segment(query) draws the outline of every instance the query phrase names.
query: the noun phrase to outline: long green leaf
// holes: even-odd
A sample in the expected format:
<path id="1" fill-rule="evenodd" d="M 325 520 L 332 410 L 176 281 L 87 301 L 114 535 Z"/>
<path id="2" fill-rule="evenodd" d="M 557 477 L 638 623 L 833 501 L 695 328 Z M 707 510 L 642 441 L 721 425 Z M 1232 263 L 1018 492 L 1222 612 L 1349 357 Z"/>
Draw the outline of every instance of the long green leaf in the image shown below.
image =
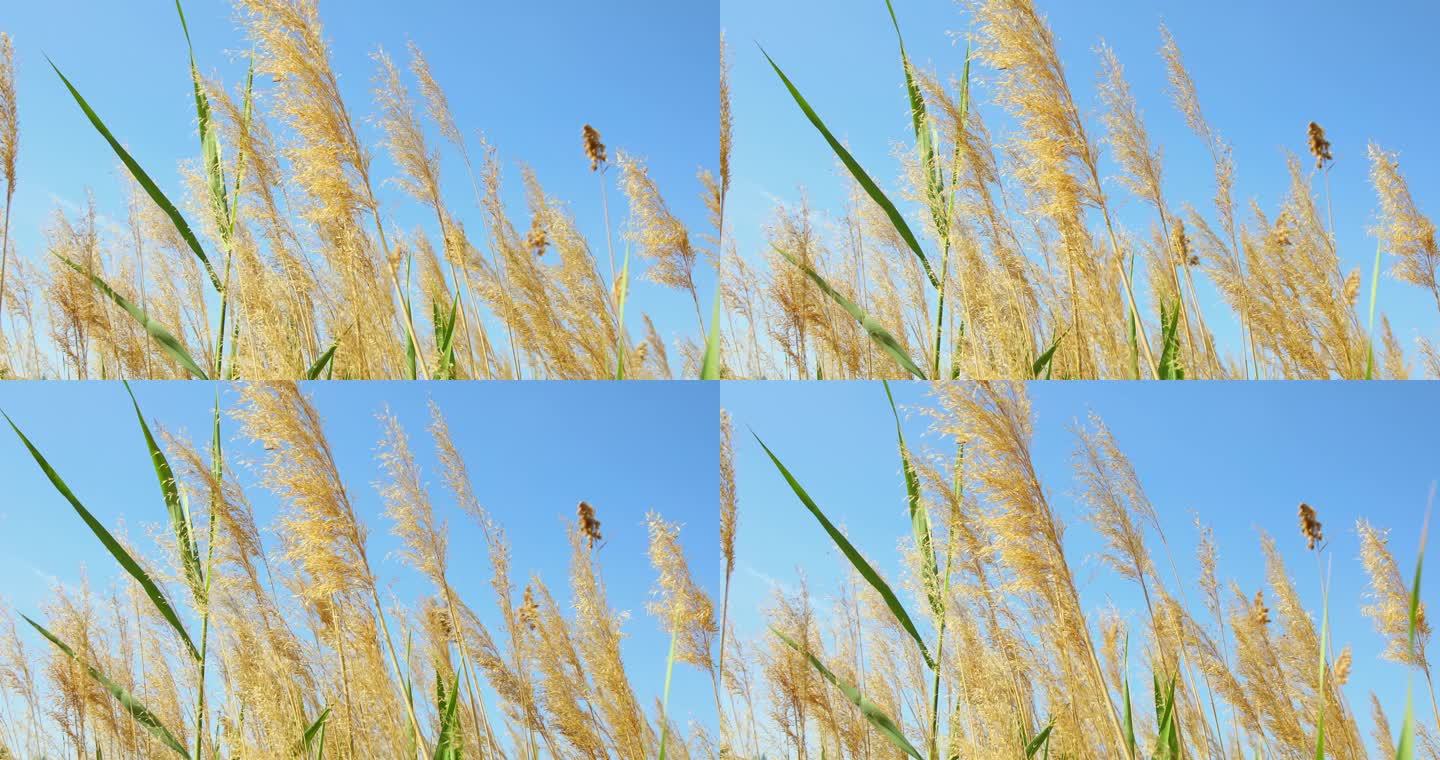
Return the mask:
<path id="1" fill-rule="evenodd" d="M 927 185 L 926 190 L 927 200 L 939 239 L 948 240 L 948 216 L 945 201 L 945 188 L 944 175 L 937 159 L 934 140 L 923 95 L 913 75 L 913 68 L 906 50 L 896 14 L 891 0 L 886 0 L 886 6 L 896 33 L 909 102 L 913 131 L 915 136 L 917 153 L 925 174 Z"/>
<path id="2" fill-rule="evenodd" d="M 169 515 L 172 531 L 175 536 L 180 562 L 198 606 L 204 607 L 203 590 L 204 578 L 195 541 L 187 512 L 183 506 L 175 475 L 165 455 L 158 445 L 141 411 L 131 388 L 126 381 L 125 387 L 131 399 L 163 497 Z"/>
<path id="3" fill-rule="evenodd" d="M 1178 332 L 1181 305 L 1178 301 L 1168 310 L 1162 302 L 1161 307 L 1162 335 L 1162 351 L 1159 363 L 1158 375 L 1160 380 L 1183 380 L 1185 376 L 1184 370 L 1179 363 L 1180 344 Z"/>
<path id="4" fill-rule="evenodd" d="M 825 293 L 855 319 L 878 345 L 906 370 L 919 379 L 927 379 L 923 371 L 905 352 L 903 348 L 890 331 L 863 311 L 851 301 L 837 291 L 818 273 L 786 252 L 776 248 L 777 253 L 799 268 Z"/>
<path id="5" fill-rule="evenodd" d="M 1043 747 L 1048 747 L 1048 741 L 1054 726 L 1053 722 L 1046 725 L 1025 747 L 1025 754 L 1026 758 L 1033 758 L 1038 751 Z"/>
<path id="6" fill-rule="evenodd" d="M 1175 721 L 1174 702 L 1176 679 L 1172 676 L 1167 689 L 1162 689 L 1158 676 L 1152 675 L 1157 721 L 1157 734 L 1155 754 L 1156 760 L 1179 760 L 1179 744 L 1178 727 Z"/>
<path id="7" fill-rule="evenodd" d="M 865 718 L 895 747 L 906 754 L 918 760 L 925 760 L 923 755 L 905 738 L 898 725 L 883 710 L 868 699 L 854 686 L 839 678 L 818 659 L 806 649 L 801 647 L 789 637 L 772 627 L 772 632 L 795 651 L 802 653 L 821 676 L 838 688 L 850 702 L 858 707 Z"/>
<path id="8" fill-rule="evenodd" d="M 629 277 L 630 246 L 627 241 L 621 271 L 618 277 L 616 356 L 616 369 L 615 380 L 625 380 L 625 357 L 628 351 L 625 339 L 625 308 L 628 297 Z"/>
<path id="9" fill-rule="evenodd" d="M 209 376 L 188 353 L 178 339 L 165 327 L 149 317 L 146 312 L 115 291 L 100 277 L 90 272 L 72 260 L 57 253 L 56 256 L 77 272 L 88 277 L 94 287 L 128 313 L 160 346 L 167 353 L 179 363 L 197 379 L 208 380 Z"/>
<path id="10" fill-rule="evenodd" d="M 461 735 L 458 709 L 459 673 L 448 686 L 442 681 L 437 672 L 437 709 L 440 719 L 440 728 L 436 746 L 433 756 L 434 760 L 461 760 L 463 753 L 463 740 Z"/>
<path id="11" fill-rule="evenodd" d="M 762 47 L 762 53 L 780 78 L 797 104 L 864 190 L 885 213 L 898 233 L 916 255 L 932 285 L 939 289 L 939 281 L 913 232 L 902 215 L 853 157 L 834 136 L 790 80 Z"/>
<path id="12" fill-rule="evenodd" d="M 306 372 L 305 379 L 312 380 L 320 379 L 322 373 L 326 372 L 327 368 L 330 366 L 339 344 L 338 337 L 327 350 L 319 356 Z"/>
<path id="13" fill-rule="evenodd" d="M 1133 712 L 1131 696 L 1127 677 L 1123 683 L 1124 715 L 1124 730 L 1126 742 L 1127 756 L 1128 760 L 1135 760 L 1137 743 L 1136 742 Z M 1125 667 L 1128 671 L 1128 643 L 1129 637 L 1127 632 L 1124 648 L 1124 657 Z"/>
<path id="14" fill-rule="evenodd" d="M 442 320 L 438 312 L 438 303 L 436 307 L 437 312 L 435 322 L 438 355 L 437 368 L 434 375 L 435 379 L 453 379 L 455 355 L 454 350 L 454 340 L 456 333 L 456 321 L 459 305 L 460 294 L 458 288 L 452 300 L 447 318 Z"/>
<path id="15" fill-rule="evenodd" d="M 217 274 L 199 241 L 178 209 L 165 195 L 150 177 L 122 146 L 65 75 L 46 57 L 48 61 L 96 130 L 101 134 L 135 179 L 172 222 L 178 232 L 204 266 L 217 292 L 223 289 Z"/>
<path id="16" fill-rule="evenodd" d="M 1419 549 L 1409 602 L 1408 619 L 1408 638 L 1409 650 L 1413 658 L 1416 652 L 1416 640 L 1420 617 L 1420 591 L 1424 552 L 1427 543 L 1429 518 L 1436 489 L 1432 483 L 1430 499 L 1422 525 Z M 1413 684 L 1408 684 L 1407 688 L 1406 703 L 1401 729 L 1396 751 L 1396 760 L 1415 760 L 1415 725 L 1413 695 Z"/>
<path id="17" fill-rule="evenodd" d="M 162 591 L 139 564 L 110 532 L 84 507 L 65 482 L 44 457 L 7 414 L 0 411 L 48 479 L 56 489 L 70 504 L 95 535 L 126 572 L 134 578 L 161 614 L 180 636 L 194 659 L 200 660 L 199 653 L 171 604 Z"/>
<path id="18" fill-rule="evenodd" d="M 700 380 L 719 380 L 721 376 L 721 336 L 720 327 L 721 305 L 720 289 L 717 285 L 712 314 L 712 320 L 707 339 L 700 375 Z"/>
<path id="19" fill-rule="evenodd" d="M 188 750 L 161 722 L 157 716 L 148 709 L 122 686 L 111 679 L 94 666 L 80 659 L 70 647 L 45 628 L 27 616 L 20 616 L 73 661 L 83 666 L 91 678 L 105 688 L 129 715 L 151 734 L 168 747 L 184 757 L 188 757 Z"/>
<path id="20" fill-rule="evenodd" d="M 305 729 L 296 747 L 306 759 L 323 757 L 316 750 L 323 745 L 323 737 L 326 724 L 332 708 L 326 707 L 321 712 L 317 718 Z"/>
<path id="21" fill-rule="evenodd" d="M 1036 358 L 1032 365 L 1032 377 L 1036 379 L 1040 379 L 1043 373 L 1045 379 L 1049 379 L 1051 375 L 1052 362 L 1057 349 L 1065 333 L 1061 332 L 1047 349 Z"/>
<path id="22" fill-rule="evenodd" d="M 919 477 L 910 459 L 910 455 L 904 439 L 901 423 L 888 381 L 881 381 L 895 421 L 898 444 L 907 496 L 907 504 L 913 539 L 920 555 L 922 580 L 930 606 L 937 620 L 945 616 L 945 602 L 939 586 L 940 573 L 934 551 L 933 536 L 928 513 L 923 504 Z"/>
<path id="23" fill-rule="evenodd" d="M 196 63 L 193 44 L 180 0 L 176 0 L 176 9 L 185 39 L 189 58 L 189 68 L 192 80 L 197 118 L 197 123 L 211 204 L 217 227 L 221 234 L 228 249 L 231 230 L 231 213 L 223 171 L 217 134 L 211 127 L 211 112 L 209 100 Z"/>
<path id="24" fill-rule="evenodd" d="M 911 618 L 888 584 L 829 519 L 824 514 L 790 472 L 756 434 L 756 439 L 799 499 L 817 520 L 836 545 L 860 574 L 876 591 L 904 629 L 914 639 L 925 662 L 933 671 L 937 666 Z"/>
<path id="25" fill-rule="evenodd" d="M 661 709 L 661 734 L 657 760 L 666 760 L 667 742 L 670 722 L 668 712 L 668 700 L 676 655 L 676 634 L 672 631 L 670 638 L 662 696 Z"/>
<path id="26" fill-rule="evenodd" d="M 1327 581 L 1322 589 L 1322 610 L 1321 635 L 1318 653 L 1318 682 L 1317 691 L 1321 706 L 1317 712 L 1316 725 L 1316 743 L 1315 756 L 1316 760 L 1325 760 L 1325 718 L 1327 698 L 1325 685 L 1327 665 L 1329 585 Z"/>

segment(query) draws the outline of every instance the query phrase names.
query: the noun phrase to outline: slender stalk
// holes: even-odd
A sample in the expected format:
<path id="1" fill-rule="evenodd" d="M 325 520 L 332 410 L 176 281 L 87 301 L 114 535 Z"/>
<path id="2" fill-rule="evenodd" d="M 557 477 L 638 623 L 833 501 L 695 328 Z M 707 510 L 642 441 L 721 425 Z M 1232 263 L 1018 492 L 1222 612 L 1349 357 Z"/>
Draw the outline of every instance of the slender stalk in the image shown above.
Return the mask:
<path id="1" fill-rule="evenodd" d="M 401 667 L 383 609 L 378 594 L 378 590 L 371 583 L 369 588 L 376 613 L 380 622 L 387 649 L 398 680 L 402 683 L 404 682 L 404 671 Z M 415 736 L 415 744 L 417 748 L 424 748 L 423 733 L 418 722 L 411 699 L 401 699 L 405 704 L 408 718 Z"/>
<path id="2" fill-rule="evenodd" d="M 477 696 L 478 689 L 475 684 L 473 671 L 463 631 L 451 588 L 447 583 L 443 586 L 446 602 L 452 625 L 452 630 L 456 631 L 456 640 L 461 660 L 462 669 L 465 675 L 465 682 L 471 704 L 472 718 L 476 724 L 482 727 L 485 733 L 485 737 L 493 750 L 499 751 L 484 705 Z"/>
<path id="3" fill-rule="evenodd" d="M 668 716 L 668 699 L 675 657 L 676 635 L 672 630 L 670 639 L 665 678 L 662 695 L 661 714 L 661 734 L 658 755 L 659 760 L 664 760 L 666 756 L 666 747 L 669 723 Z"/>
<path id="4" fill-rule="evenodd" d="M 728 603 L 731 575 L 728 571 L 724 580 L 722 594 L 722 605 L 720 626 L 719 647 L 717 666 L 719 676 L 723 681 L 724 675 L 724 669 L 725 647 L 727 634 Z M 722 740 L 726 738 L 727 728 L 727 717 L 722 709 L 719 713 L 720 725 L 722 736 Z"/>

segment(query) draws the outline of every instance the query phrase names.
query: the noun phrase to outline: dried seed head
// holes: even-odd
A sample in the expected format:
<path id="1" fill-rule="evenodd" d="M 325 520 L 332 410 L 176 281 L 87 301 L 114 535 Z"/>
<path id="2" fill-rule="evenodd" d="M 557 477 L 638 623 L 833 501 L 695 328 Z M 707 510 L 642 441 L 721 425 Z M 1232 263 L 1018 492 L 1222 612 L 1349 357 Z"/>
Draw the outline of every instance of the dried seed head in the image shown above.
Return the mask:
<path id="1" fill-rule="evenodd" d="M 1352 663 L 1352 654 L 1350 646 L 1346 645 L 1333 665 L 1335 681 L 1337 685 L 1342 686 L 1347 683 L 1351 671 Z"/>
<path id="2" fill-rule="evenodd" d="M 588 546 L 593 549 L 595 543 L 602 540 L 600 529 L 601 522 L 595 517 L 595 509 L 585 501 L 580 501 L 577 507 L 577 515 L 582 533 L 586 538 Z"/>
<path id="3" fill-rule="evenodd" d="M 1184 222 L 1177 218 L 1172 233 L 1172 247 L 1177 260 L 1182 266 L 1195 266 L 1199 264 L 1199 257 L 1193 254 L 1190 248 L 1190 241 L 1185 231 Z"/>
<path id="4" fill-rule="evenodd" d="M 1271 621 L 1270 612 L 1269 608 L 1265 605 L 1263 598 L 1263 591 L 1257 591 L 1253 600 L 1252 608 L 1252 612 L 1255 622 L 1261 626 L 1267 626 Z"/>
<path id="5" fill-rule="evenodd" d="M 1307 540 L 1307 549 L 1314 550 L 1318 544 L 1323 542 L 1322 524 L 1318 519 L 1315 509 L 1303 501 L 1299 506 L 1298 512 L 1301 532 Z"/>
<path id="6" fill-rule="evenodd" d="M 590 159 L 592 171 L 596 171 L 607 161 L 605 145 L 601 142 L 599 133 L 592 125 L 587 124 L 582 127 L 582 132 L 585 154 Z"/>
<path id="7" fill-rule="evenodd" d="M 1277 217 L 1273 231 L 1275 243 L 1281 247 L 1287 247 L 1292 243 L 1291 232 L 1291 224 L 1288 211 L 1282 213 Z"/>
<path id="8" fill-rule="evenodd" d="M 1342 294 L 1345 301 L 1349 306 L 1353 307 L 1356 302 L 1360 285 L 1360 273 L 1358 267 L 1351 270 L 1344 281 Z"/>
<path id="9" fill-rule="evenodd" d="M 542 257 L 545 253 L 548 247 L 549 243 L 547 235 L 544 229 L 540 224 L 538 217 L 531 220 L 533 221 L 527 234 L 526 243 L 527 247 L 530 248 L 536 257 Z"/>
<path id="10" fill-rule="evenodd" d="M 532 586 L 527 585 L 524 590 L 522 604 L 519 610 L 519 619 L 532 631 L 537 629 L 539 618 L 539 609 L 534 597 Z"/>
<path id="11" fill-rule="evenodd" d="M 1322 169 L 1327 162 L 1333 162 L 1333 157 L 1330 150 L 1331 144 L 1326 138 L 1323 128 L 1315 122 L 1309 122 L 1307 133 L 1309 151 L 1316 159 L 1316 169 Z"/>

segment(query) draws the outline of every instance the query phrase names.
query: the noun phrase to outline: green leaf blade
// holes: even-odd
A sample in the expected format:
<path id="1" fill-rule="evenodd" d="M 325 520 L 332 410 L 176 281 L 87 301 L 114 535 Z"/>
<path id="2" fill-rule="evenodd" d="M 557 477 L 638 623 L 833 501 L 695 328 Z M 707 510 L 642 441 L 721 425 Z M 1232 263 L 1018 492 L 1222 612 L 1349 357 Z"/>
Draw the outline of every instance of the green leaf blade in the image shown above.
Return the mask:
<path id="1" fill-rule="evenodd" d="M 158 717 L 122 686 L 111 679 L 91 664 L 82 661 L 72 649 L 56 636 L 38 623 L 27 616 L 21 615 L 23 619 L 69 658 L 85 668 L 90 678 L 100 684 L 121 706 L 132 718 L 162 743 L 183 757 L 189 757 L 188 749 L 162 724 Z"/>
<path id="2" fill-rule="evenodd" d="M 120 543 L 78 499 L 56 471 L 8 415 L 0 411 L 47 478 L 56 489 L 68 502 L 118 563 L 140 586 L 164 618 L 180 636 L 192 657 L 198 662 L 200 655 L 174 608 L 157 584 Z"/>
<path id="3" fill-rule="evenodd" d="M 804 506 L 810 511 L 843 554 L 862 577 L 880 596 L 905 631 L 914 639 L 925 662 L 932 670 L 936 668 L 936 664 L 910 616 L 889 585 L 829 519 L 779 459 L 757 435 L 756 439 Z"/>
<path id="4" fill-rule="evenodd" d="M 818 673 L 843 693 L 850 702 L 860 709 L 862 714 L 894 747 L 917 760 L 925 760 L 924 756 L 905 738 L 898 725 L 883 710 L 861 694 L 857 688 L 838 677 L 807 649 L 801 647 L 793 640 L 772 627 L 772 632 L 791 648 L 804 655 Z"/>

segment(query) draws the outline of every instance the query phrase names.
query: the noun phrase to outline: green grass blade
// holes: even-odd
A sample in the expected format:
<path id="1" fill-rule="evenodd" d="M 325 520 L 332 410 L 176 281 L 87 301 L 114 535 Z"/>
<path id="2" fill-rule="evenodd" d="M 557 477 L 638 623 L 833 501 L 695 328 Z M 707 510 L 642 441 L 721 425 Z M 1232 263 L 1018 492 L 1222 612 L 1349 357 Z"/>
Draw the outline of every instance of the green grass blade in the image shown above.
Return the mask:
<path id="1" fill-rule="evenodd" d="M 4 412 L 0 412 L 5 418 L 47 478 L 61 495 L 66 499 L 89 528 L 121 566 L 140 586 L 161 614 L 180 636 L 194 659 L 200 660 L 199 653 L 173 607 L 159 587 L 121 544 L 81 503 L 65 482 L 33 444 Z"/>
<path id="2" fill-rule="evenodd" d="M 937 620 L 945 616 L 944 600 L 939 587 L 940 572 L 935 555 L 933 537 L 928 511 L 923 507 L 919 478 L 911 462 L 894 399 L 887 381 L 882 382 L 896 425 L 897 438 L 907 496 L 907 505 L 911 523 L 912 535 L 922 560 L 921 573 L 928 600 Z"/>
<path id="3" fill-rule="evenodd" d="M 300 743 L 301 752 L 307 759 L 320 757 L 323 755 L 317 753 L 317 745 L 323 744 L 323 734 L 331 709 L 327 706 L 315 720 L 304 730 Z"/>
<path id="4" fill-rule="evenodd" d="M 1328 644 L 1328 604 L 1329 600 L 1328 581 L 1322 592 L 1322 611 L 1321 634 L 1318 655 L 1318 681 L 1317 692 L 1320 704 L 1316 720 L 1316 741 L 1315 756 L 1316 760 L 1325 760 L 1325 717 L 1327 710 L 1327 702 L 1325 686 L 1327 659 L 1326 655 Z"/>
<path id="5" fill-rule="evenodd" d="M 1158 676 L 1152 676 L 1157 720 L 1157 734 L 1155 754 L 1156 760 L 1179 760 L 1178 726 L 1175 721 L 1174 705 L 1175 689 L 1175 677 L 1171 678 L 1167 689 L 1162 689 Z"/>
<path id="6" fill-rule="evenodd" d="M 625 357 L 628 351 L 625 341 L 624 319 L 626 302 L 628 297 L 629 275 L 630 247 L 627 242 L 621 272 L 618 278 L 617 330 L 616 345 L 616 380 L 625 380 Z"/>
<path id="7" fill-rule="evenodd" d="M 461 735 L 458 705 L 459 678 L 458 673 L 453 681 L 447 687 L 437 674 L 437 710 L 440 720 L 439 734 L 433 756 L 434 760 L 460 760 L 463 752 L 463 740 Z"/>
<path id="8" fill-rule="evenodd" d="M 189 58 L 189 68 L 192 80 L 197 118 L 197 123 L 211 204 L 217 228 L 225 239 L 227 250 L 232 229 L 230 218 L 231 214 L 221 160 L 218 137 L 211 127 L 211 111 L 208 97 L 196 63 L 193 44 L 180 0 L 176 0 L 176 9 L 185 39 Z"/>
<path id="9" fill-rule="evenodd" d="M 927 200 L 938 237 L 942 241 L 948 239 L 948 211 L 945 201 L 945 187 L 944 176 L 937 158 L 934 141 L 922 92 L 914 79 L 912 66 L 905 48 L 897 17 L 891 0 L 886 0 L 886 6 L 896 33 L 905 80 L 917 153 L 925 173 L 927 185 Z"/>
<path id="10" fill-rule="evenodd" d="M 1126 742 L 1127 756 L 1130 760 L 1135 760 L 1137 743 L 1136 741 L 1132 701 L 1127 677 L 1123 683 L 1124 730 Z M 1124 657 L 1125 667 L 1128 671 L 1128 641 L 1129 637 L 1127 632 L 1124 648 Z"/>
<path id="11" fill-rule="evenodd" d="M 179 233 L 204 266 L 217 292 L 223 289 L 219 278 L 198 239 L 176 206 L 170 201 L 149 176 L 123 147 L 64 74 L 46 57 L 48 61 L 96 130 L 101 134 L 135 179 L 172 222 Z"/>
<path id="12" fill-rule="evenodd" d="M 1370 286 L 1367 328 L 1367 359 L 1365 375 L 1366 380 L 1373 380 L 1374 360 L 1375 355 L 1374 348 L 1374 322 L 1378 291 L 1378 285 L 1383 246 L 1378 246 L 1372 269 L 1372 277 Z"/>
<path id="13" fill-rule="evenodd" d="M 756 439 L 799 499 L 818 521 L 835 544 L 870 586 L 874 588 L 905 630 L 915 641 L 925 662 L 932 670 L 937 667 L 914 623 L 891 588 L 839 530 L 825 515 L 789 471 L 757 435 Z"/>
<path id="14" fill-rule="evenodd" d="M 165 327 L 149 317 L 146 312 L 115 291 L 99 276 L 87 271 L 76 262 L 57 253 L 56 256 L 77 272 L 88 277 L 93 286 L 131 316 L 161 347 L 168 354 L 179 363 L 197 379 L 208 380 L 209 376 L 188 353 L 178 339 Z"/>
<path id="15" fill-rule="evenodd" d="M 176 541 L 180 562 L 198 607 L 204 607 L 203 589 L 204 577 L 189 517 L 183 505 L 174 472 L 146 422 L 131 388 L 126 381 L 125 387 L 131 399 L 162 494 Z"/>
<path id="16" fill-rule="evenodd" d="M 330 368 L 334 356 L 338 348 L 339 341 L 338 338 L 327 350 L 319 356 L 306 372 L 305 377 L 309 380 L 317 380 Z"/>
<path id="17" fill-rule="evenodd" d="M 780 78 L 797 104 L 820 133 L 865 192 L 880 206 L 902 238 L 916 255 L 932 285 L 939 289 L 939 281 L 913 232 L 905 221 L 903 216 L 853 157 L 833 135 L 790 80 L 762 47 L 762 53 Z"/>
<path id="18" fill-rule="evenodd" d="M 712 321 L 708 334 L 700 375 L 700 380 L 719 380 L 721 376 L 721 336 L 720 327 L 721 305 L 720 289 L 717 285 L 712 314 Z"/>
<path id="19" fill-rule="evenodd" d="M 658 760 L 665 760 L 669 726 L 668 709 L 668 699 L 675 660 L 676 634 L 672 631 L 670 639 L 662 696 L 661 725 L 661 733 Z"/>
<path id="20" fill-rule="evenodd" d="M 1048 741 L 1054 726 L 1053 721 L 1033 737 L 1025 748 L 1025 754 L 1026 758 L 1033 758 L 1036 753 L 1040 751 L 1042 747 L 1048 747 Z"/>
<path id="21" fill-rule="evenodd" d="M 122 686 L 112 680 L 94 666 L 81 660 L 70 647 L 45 628 L 27 616 L 21 615 L 23 619 L 72 660 L 85 668 L 90 678 L 104 687 L 129 715 L 159 741 L 183 757 L 188 757 L 188 750 L 160 721 L 156 716 Z"/>
<path id="22" fill-rule="evenodd" d="M 837 291 L 818 273 L 784 251 L 776 249 L 780 255 L 802 270 L 818 287 L 855 319 L 877 344 L 898 363 L 918 379 L 926 379 L 924 372 L 907 354 L 891 332 L 881 325 L 851 301 Z"/>
<path id="23" fill-rule="evenodd" d="M 1162 339 L 1162 351 L 1159 363 L 1159 380 L 1184 380 L 1184 371 L 1179 365 L 1179 342 L 1178 329 L 1181 304 L 1177 301 L 1173 307 L 1167 309 L 1165 305 L 1161 303 Z"/>
<path id="24" fill-rule="evenodd" d="M 1430 499 L 1422 525 L 1419 549 L 1409 602 L 1408 619 L 1408 639 L 1410 651 L 1413 655 L 1416 648 L 1416 638 L 1419 622 L 1420 600 L 1420 590 L 1424 553 L 1428 535 L 1428 526 L 1431 506 L 1433 506 L 1434 488 L 1432 483 Z M 1396 760 L 1415 760 L 1415 723 L 1412 685 L 1407 686 L 1406 706 L 1396 751 Z"/>
<path id="25" fill-rule="evenodd" d="M 905 738 L 898 725 L 883 710 L 861 694 L 856 687 L 840 679 L 815 656 L 779 631 L 771 627 L 772 632 L 794 650 L 803 654 L 820 675 L 840 690 L 852 704 L 856 705 L 866 719 L 892 746 L 917 760 L 925 760 L 924 756 Z"/>
<path id="26" fill-rule="evenodd" d="M 454 350 L 454 340 L 456 333 L 456 321 L 460 296 L 458 288 L 451 303 L 447 319 L 436 319 L 436 332 L 438 352 L 439 353 L 434 379 L 453 379 L 455 355 Z"/>
<path id="27" fill-rule="evenodd" d="M 1045 352 L 1040 354 L 1032 364 L 1032 377 L 1038 379 L 1042 378 L 1042 372 L 1044 379 L 1050 379 L 1053 358 L 1059 345 L 1065 334 L 1063 330 L 1055 339 Z"/>

